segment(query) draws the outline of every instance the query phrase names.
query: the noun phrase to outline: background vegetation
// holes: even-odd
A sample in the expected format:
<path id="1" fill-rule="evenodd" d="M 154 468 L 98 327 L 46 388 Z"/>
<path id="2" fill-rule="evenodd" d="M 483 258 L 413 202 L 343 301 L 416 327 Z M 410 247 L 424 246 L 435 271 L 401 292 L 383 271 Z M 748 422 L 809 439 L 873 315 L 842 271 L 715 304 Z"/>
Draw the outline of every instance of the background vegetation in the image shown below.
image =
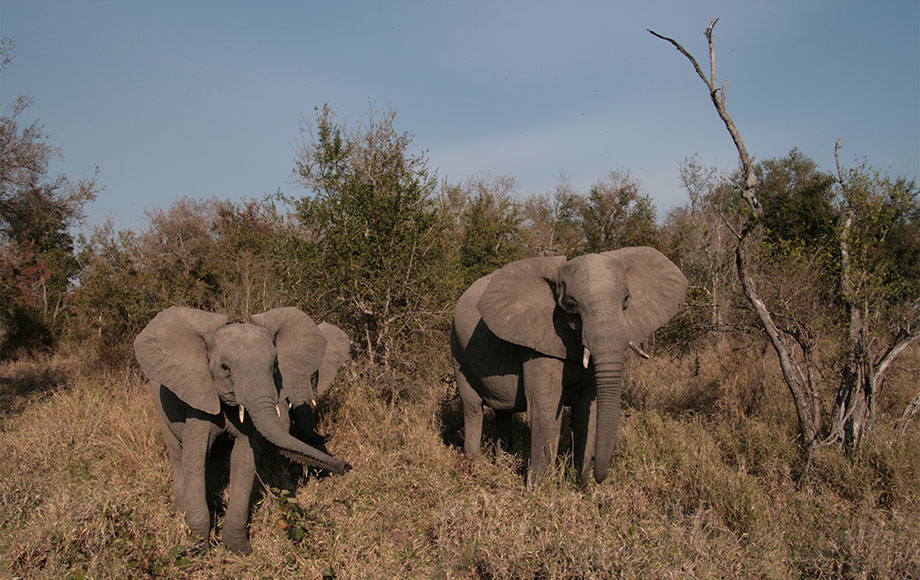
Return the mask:
<path id="1" fill-rule="evenodd" d="M 920 206 L 916 184 L 860 166 L 829 174 L 798 150 L 757 164 L 763 215 L 747 244 L 756 284 L 783 329 L 799 346 L 795 356 L 811 380 L 824 446 L 809 445 L 770 344 L 742 293 L 733 261 L 738 229 L 749 212 L 733 189 L 738 177 L 706 167 L 699 157 L 689 156 L 680 167 L 688 202 L 663 217 L 628 170 L 611 171 L 586 192 L 575 191 L 563 177 L 552 194 L 518 193 L 512 177 L 484 175 L 462 183 L 441 183 L 388 110 L 351 125 L 323 106 L 303 128 L 303 145 L 293 168 L 304 195 L 277 194 L 242 202 L 181 199 L 166 209 L 151 209 L 141 232 L 98 226 L 74 238 L 85 205 L 94 199 L 96 182 L 48 175 L 54 151 L 37 124 L 21 128 L 17 120 L 29 102 L 21 100 L 0 118 L 0 344 L 0 460 L 8 469 L 0 481 L 0 572 L 11 577 L 328 577 L 559 578 L 642 577 L 887 578 L 920 576 L 920 431 L 914 421 L 920 353 L 907 348 L 876 385 L 863 437 L 832 438 L 841 391 L 852 359 L 853 303 L 862 316 L 859 328 L 869 363 L 878 363 L 893 339 L 916 333 L 920 291 Z M 460 452 L 462 417 L 450 373 L 447 337 L 453 303 L 470 282 L 510 261 L 529 256 L 594 252 L 629 245 L 655 245 L 679 265 L 691 282 L 687 305 L 647 346 L 653 360 L 628 359 L 625 416 L 609 481 L 579 489 L 563 457 L 536 491 L 524 488 L 528 430 L 518 420 L 512 452 L 493 451 L 488 462 L 471 463 Z M 345 328 L 353 340 L 352 359 L 318 405 L 333 451 L 356 466 L 346 477 L 322 477 L 266 456 L 252 513 L 252 557 L 238 558 L 217 547 L 207 559 L 190 555 L 183 518 L 172 509 L 170 472 L 151 401 L 130 349 L 134 337 L 156 312 L 172 304 L 218 311 L 240 318 L 287 304 Z"/>

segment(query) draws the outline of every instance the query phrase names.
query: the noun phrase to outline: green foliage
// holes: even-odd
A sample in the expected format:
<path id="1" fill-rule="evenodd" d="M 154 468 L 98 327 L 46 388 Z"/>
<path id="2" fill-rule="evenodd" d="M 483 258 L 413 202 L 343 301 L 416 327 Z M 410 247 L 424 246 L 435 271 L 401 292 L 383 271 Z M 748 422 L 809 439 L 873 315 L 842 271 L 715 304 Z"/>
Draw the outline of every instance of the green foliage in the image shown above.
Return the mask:
<path id="1" fill-rule="evenodd" d="M 606 251 L 628 246 L 657 246 L 657 236 L 656 211 L 650 196 L 641 192 L 641 185 L 626 172 L 612 172 L 604 179 L 593 185 L 581 208 L 581 215 L 585 240 L 585 253 Z"/>
<path id="2" fill-rule="evenodd" d="M 503 177 L 493 178 L 482 177 L 471 181 L 464 187 L 455 187 L 455 191 L 447 193 L 455 202 L 460 201 L 458 230 L 461 234 L 459 249 L 459 263 L 465 285 L 513 261 L 524 257 L 521 239 L 521 218 L 519 206 L 511 198 L 514 187 L 514 178 Z"/>
<path id="3" fill-rule="evenodd" d="M 834 251 L 835 246 L 834 239 L 839 217 L 834 206 L 834 176 L 819 169 L 816 163 L 797 149 L 792 149 L 786 157 L 765 160 L 757 165 L 758 181 L 758 195 L 764 210 L 763 222 L 767 232 L 767 241 L 778 246 L 795 246 L 808 248 L 812 253 L 816 251 Z"/>
<path id="4" fill-rule="evenodd" d="M 96 177 L 73 183 L 65 175 L 52 176 L 48 165 L 57 153 L 49 144 L 37 121 L 21 128 L 18 118 L 30 104 L 28 99 L 20 98 L 0 116 L 0 348 L 3 353 L 10 354 L 21 349 L 30 352 L 51 347 L 62 330 L 60 313 L 72 279 L 78 271 L 70 229 L 82 219 L 84 205 L 96 197 Z M 4 64 L 10 60 L 5 50 L 2 54 Z"/>
<path id="5" fill-rule="evenodd" d="M 411 137 L 396 132 L 394 112 L 377 117 L 372 114 L 366 125 L 352 128 L 338 122 L 328 106 L 317 110 L 314 125 L 304 128 L 307 138 L 294 167 L 299 182 L 313 194 L 295 201 L 295 214 L 302 228 L 299 253 L 321 295 L 361 348 L 372 358 L 388 362 L 399 357 L 411 336 L 430 329 L 432 319 L 442 320 L 450 298 L 456 291 L 450 278 L 445 279 L 441 267 L 449 247 L 448 220 L 437 209 L 434 198 L 436 179 L 429 173 L 425 156 L 409 152 Z"/>
<path id="6" fill-rule="evenodd" d="M 845 187 L 840 193 L 839 210 L 842 215 L 852 211 L 853 220 L 848 239 L 853 272 L 854 300 L 859 303 L 886 304 L 896 310 L 901 310 L 920 296 L 920 194 L 915 182 L 902 179 L 893 179 L 863 165 L 849 169 L 844 177 Z"/>

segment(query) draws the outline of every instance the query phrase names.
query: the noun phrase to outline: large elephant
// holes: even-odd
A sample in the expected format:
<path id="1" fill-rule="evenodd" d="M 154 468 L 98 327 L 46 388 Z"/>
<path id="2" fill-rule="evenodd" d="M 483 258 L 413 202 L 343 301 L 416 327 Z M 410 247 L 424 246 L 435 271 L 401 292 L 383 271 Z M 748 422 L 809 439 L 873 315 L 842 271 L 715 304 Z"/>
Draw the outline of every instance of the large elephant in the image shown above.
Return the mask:
<path id="1" fill-rule="evenodd" d="M 563 406 L 572 406 L 573 453 L 576 472 L 583 481 L 594 457 L 594 479 L 599 483 L 606 477 L 619 425 L 624 353 L 631 344 L 634 348 L 675 315 L 685 297 L 687 281 L 678 268 L 656 249 L 645 247 L 633 247 L 595 254 L 587 254 L 568 260 L 564 256 L 531 258 L 514 262 L 478 280 L 458 299 L 450 337 L 454 370 L 464 414 L 464 449 L 468 455 L 479 457 L 484 404 L 495 410 L 497 427 L 508 432 L 511 412 L 527 411 L 531 432 L 531 453 L 527 481 L 533 486 L 557 454 Z"/>
<path id="2" fill-rule="evenodd" d="M 315 394 L 331 382 L 332 377 L 348 356 L 349 344 L 346 334 L 333 325 L 316 325 L 310 317 L 296 308 L 277 308 L 251 317 L 251 323 L 230 322 L 227 316 L 186 307 L 171 307 L 157 314 L 133 342 L 137 359 L 150 384 L 172 466 L 176 507 L 185 512 L 186 522 L 200 540 L 200 549 L 207 551 L 212 519 L 206 501 L 206 465 L 210 448 L 218 436 L 228 434 L 233 440 L 230 462 L 229 498 L 223 525 L 223 542 L 232 552 L 251 553 L 248 532 L 249 504 L 256 468 L 256 454 L 263 437 L 289 458 L 336 473 L 345 473 L 351 465 L 326 453 L 323 438 L 315 430 L 312 406 Z"/>

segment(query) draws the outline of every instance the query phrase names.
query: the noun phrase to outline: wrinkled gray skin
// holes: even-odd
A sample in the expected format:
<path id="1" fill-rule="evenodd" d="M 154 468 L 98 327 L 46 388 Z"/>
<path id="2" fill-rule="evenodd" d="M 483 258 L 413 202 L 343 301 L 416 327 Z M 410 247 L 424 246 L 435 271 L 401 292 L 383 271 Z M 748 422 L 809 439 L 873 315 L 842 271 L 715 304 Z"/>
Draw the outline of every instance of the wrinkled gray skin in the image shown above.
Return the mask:
<path id="1" fill-rule="evenodd" d="M 252 323 L 230 323 L 225 315 L 175 306 L 159 313 L 136 338 L 134 345 L 137 360 L 150 382 L 173 470 L 175 500 L 191 530 L 199 536 L 201 549 L 207 551 L 211 520 L 206 500 L 206 462 L 212 444 L 219 435 L 228 434 L 233 440 L 230 462 L 229 500 L 223 525 L 223 542 L 230 551 L 246 554 L 252 552 L 248 537 L 249 502 L 254 480 L 258 443 L 264 438 L 293 460 L 340 474 L 352 468 L 348 464 L 325 453 L 323 437 L 316 433 L 311 406 L 315 396 L 330 384 L 332 377 L 348 356 L 349 342 L 344 332 L 328 324 L 317 325 L 297 308 L 277 308 L 252 317 Z"/>
<path id="2" fill-rule="evenodd" d="M 531 258 L 515 262 L 478 280 L 461 296 L 456 307 L 450 339 L 455 374 L 464 414 L 464 449 L 468 455 L 479 458 L 484 404 L 496 410 L 496 427 L 508 436 L 511 412 L 527 411 L 531 432 L 531 454 L 527 482 L 533 487 L 557 453 L 563 406 L 571 406 L 575 469 L 583 482 L 594 458 L 594 478 L 599 484 L 606 477 L 619 425 L 624 353 L 630 342 L 636 346 L 675 315 L 686 294 L 687 281 L 678 268 L 659 251 L 642 246 L 595 254 L 588 254 L 568 260 L 563 256 Z"/>

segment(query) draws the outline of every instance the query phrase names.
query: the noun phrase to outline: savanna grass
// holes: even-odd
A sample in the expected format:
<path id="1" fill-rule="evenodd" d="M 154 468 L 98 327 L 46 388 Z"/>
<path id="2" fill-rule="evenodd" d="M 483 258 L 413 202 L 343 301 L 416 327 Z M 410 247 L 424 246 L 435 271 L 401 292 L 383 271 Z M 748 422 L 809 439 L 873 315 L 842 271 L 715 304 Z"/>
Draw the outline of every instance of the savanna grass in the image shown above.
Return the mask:
<path id="1" fill-rule="evenodd" d="M 215 544 L 209 556 L 192 555 L 183 518 L 173 510 L 171 474 L 149 393 L 135 371 L 98 372 L 69 360 L 44 360 L 0 370 L 6 390 L 11 374 L 54 382 L 46 388 L 24 389 L 25 397 L 6 392 L 0 443 L 0 576 L 31 578 L 141 578 L 164 577 L 217 578 L 736 578 L 904 578 L 920 576 L 920 473 L 920 436 L 915 425 L 901 440 L 890 437 L 882 420 L 876 442 L 867 445 L 858 458 L 846 458 L 835 449 L 825 449 L 814 458 L 813 473 L 802 488 L 795 484 L 802 460 L 789 419 L 777 420 L 783 408 L 782 389 L 769 368 L 759 376 L 743 356 L 737 366 L 748 372 L 722 376 L 725 361 L 705 352 L 699 360 L 660 358 L 629 366 L 630 388 L 641 387 L 624 417 L 610 476 L 602 485 L 578 486 L 564 454 L 534 491 L 525 487 L 527 423 L 517 420 L 510 454 L 487 444 L 487 459 L 472 462 L 459 451 L 460 414 L 455 394 L 444 378 L 450 368 L 445 354 L 435 353 L 422 366 L 383 370 L 357 360 L 349 364 L 319 402 L 322 430 L 330 435 L 330 450 L 355 465 L 346 476 L 321 476 L 269 455 L 261 467 L 250 528 L 254 555 L 239 558 Z M 61 372 L 40 371 L 49 364 Z"/>

